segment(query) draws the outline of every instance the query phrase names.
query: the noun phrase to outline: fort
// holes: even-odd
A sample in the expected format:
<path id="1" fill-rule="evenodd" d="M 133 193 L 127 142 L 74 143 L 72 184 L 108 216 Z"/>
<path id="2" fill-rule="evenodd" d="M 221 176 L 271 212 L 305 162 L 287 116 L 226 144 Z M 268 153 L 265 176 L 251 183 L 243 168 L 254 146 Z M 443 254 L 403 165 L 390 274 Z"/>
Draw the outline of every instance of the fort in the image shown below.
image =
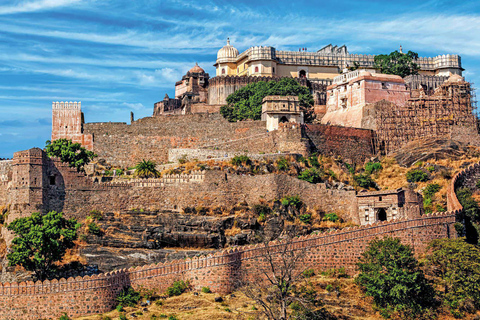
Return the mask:
<path id="1" fill-rule="evenodd" d="M 130 169 L 143 159 L 153 160 L 159 167 L 168 168 L 181 161 L 230 160 L 233 156 L 246 155 L 252 160 L 273 161 L 289 156 L 304 160 L 313 154 L 336 159 L 354 168 L 398 148 L 415 139 L 432 138 L 452 139 L 480 147 L 472 85 L 462 77 L 461 57 L 451 54 L 418 59 L 419 74 L 406 77 L 382 74 L 374 69 L 374 56 L 350 54 L 345 46 L 326 46 L 316 52 L 277 51 L 274 47 L 253 47 L 241 53 L 228 42 L 217 52 L 216 76 L 211 78 L 197 63 L 175 85 L 175 95 L 154 103 L 152 116 L 126 122 L 87 123 L 79 102 L 52 102 L 52 140 L 67 139 L 80 144 L 97 155 L 96 162 L 112 168 Z M 141 179 L 80 172 L 56 158 L 49 158 L 44 150 L 34 148 L 14 153 L 13 160 L 0 160 L 0 209 L 6 224 L 37 211 L 44 212 L 54 210 L 82 221 L 90 211 L 97 210 L 114 215 L 141 208 L 150 212 L 185 213 L 187 208 L 220 207 L 231 209 L 242 203 L 252 205 L 275 201 L 289 195 L 299 195 L 306 206 L 322 212 L 336 212 L 355 227 L 294 238 L 288 250 L 308 250 L 301 264 L 317 270 L 345 267 L 349 274 L 354 274 L 358 258 L 371 239 L 391 235 L 412 246 L 416 255 L 422 254 L 431 239 L 458 237 L 453 224 L 462 221 L 462 208 L 454 192 L 461 187 L 474 188 L 480 174 L 480 164 L 472 165 L 454 176 L 447 190 L 448 212 L 425 214 L 422 196 L 410 188 L 371 191 L 331 186 L 328 182 L 310 183 L 291 175 L 274 172 L 247 175 L 218 168 L 198 169 L 182 174 L 168 173 L 156 178 Z M 221 250 L 208 255 L 113 271 L 91 276 L 31 282 L 0 283 L 0 318 L 31 319 L 56 317 L 65 312 L 71 317 L 108 311 L 115 307 L 115 296 L 125 287 L 165 290 L 174 280 L 189 279 L 195 290 L 208 285 L 214 292 L 228 293 L 262 261 L 266 249 L 260 245 L 247 245 Z M 262 81 L 278 81 L 284 77 L 293 78 L 310 92 L 314 99 L 315 120 L 307 124 L 297 96 L 264 96 L 261 120 L 229 122 L 219 113 L 229 95 L 250 84 Z M 14 236 L 2 226 L 2 238 L 9 244 Z M 288 244 L 275 240 L 268 245 L 276 251 Z M 357 65 L 358 70 L 344 70 Z"/>

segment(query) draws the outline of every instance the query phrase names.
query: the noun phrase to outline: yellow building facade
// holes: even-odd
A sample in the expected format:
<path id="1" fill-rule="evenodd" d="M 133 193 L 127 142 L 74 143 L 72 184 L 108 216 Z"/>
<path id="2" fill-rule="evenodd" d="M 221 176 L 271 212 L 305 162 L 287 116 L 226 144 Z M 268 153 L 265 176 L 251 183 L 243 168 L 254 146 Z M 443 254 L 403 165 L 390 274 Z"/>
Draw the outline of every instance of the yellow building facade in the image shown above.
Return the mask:
<path id="1" fill-rule="evenodd" d="M 345 68 L 358 64 L 359 68 L 368 69 L 373 69 L 375 55 L 350 54 L 345 46 L 337 47 L 330 44 L 315 52 L 299 51 L 277 51 L 274 47 L 264 46 L 258 46 L 252 47 L 241 53 L 227 40 L 227 45 L 218 50 L 216 64 L 216 76 L 268 76 L 306 78 L 312 81 L 331 79 L 342 73 Z M 457 55 L 446 54 L 434 57 L 421 57 L 416 61 L 420 68 L 420 74 L 429 75 L 447 76 L 451 74 L 462 75 L 461 58 Z"/>

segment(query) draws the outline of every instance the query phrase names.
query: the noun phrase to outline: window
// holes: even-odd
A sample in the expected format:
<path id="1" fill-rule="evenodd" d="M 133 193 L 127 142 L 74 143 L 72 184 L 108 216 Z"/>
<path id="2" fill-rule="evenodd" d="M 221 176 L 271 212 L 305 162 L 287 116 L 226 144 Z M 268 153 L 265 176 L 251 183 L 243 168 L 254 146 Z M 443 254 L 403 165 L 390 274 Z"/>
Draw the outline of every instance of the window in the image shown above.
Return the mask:
<path id="1" fill-rule="evenodd" d="M 255 68 L 255 73 L 258 73 L 259 71 L 259 69 L 257 65 Z"/>
<path id="2" fill-rule="evenodd" d="M 388 88 L 385 82 L 382 82 L 382 89 L 388 89 Z"/>
<path id="3" fill-rule="evenodd" d="M 379 199 L 379 201 L 382 201 L 382 196 L 380 196 Z"/>
<path id="4" fill-rule="evenodd" d="M 271 68 L 273 69 L 272 73 L 275 73 L 275 67 Z"/>
<path id="5" fill-rule="evenodd" d="M 55 185 L 56 183 L 56 179 L 55 175 L 53 175 L 49 177 L 50 186 L 51 185 Z"/>
<path id="6" fill-rule="evenodd" d="M 365 216 L 365 221 L 369 221 L 369 216 L 367 213 Z"/>
<path id="7" fill-rule="evenodd" d="M 225 68 L 222 68 L 222 74 L 225 74 Z"/>

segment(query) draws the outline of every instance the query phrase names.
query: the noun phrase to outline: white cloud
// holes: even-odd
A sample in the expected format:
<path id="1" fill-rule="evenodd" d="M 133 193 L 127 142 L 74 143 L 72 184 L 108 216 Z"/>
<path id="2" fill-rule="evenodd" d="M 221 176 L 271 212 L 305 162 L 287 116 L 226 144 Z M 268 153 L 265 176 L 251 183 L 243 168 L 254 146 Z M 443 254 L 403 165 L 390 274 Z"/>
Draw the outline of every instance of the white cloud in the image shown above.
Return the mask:
<path id="1" fill-rule="evenodd" d="M 0 6 L 0 15 L 20 13 L 29 12 L 52 9 L 54 8 L 66 6 L 81 2 L 83 0 L 42 0 L 38 1 L 22 1 L 14 5 Z"/>

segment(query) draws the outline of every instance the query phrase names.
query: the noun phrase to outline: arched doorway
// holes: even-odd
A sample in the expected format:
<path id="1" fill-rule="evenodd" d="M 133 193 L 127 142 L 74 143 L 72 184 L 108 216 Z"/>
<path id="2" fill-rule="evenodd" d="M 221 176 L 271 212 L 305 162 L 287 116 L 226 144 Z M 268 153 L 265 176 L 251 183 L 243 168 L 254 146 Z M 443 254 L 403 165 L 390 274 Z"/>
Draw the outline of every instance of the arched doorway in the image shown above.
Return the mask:
<path id="1" fill-rule="evenodd" d="M 386 209 L 380 208 L 377 212 L 377 221 L 386 221 L 387 219 L 387 214 L 385 210 Z"/>
<path id="2" fill-rule="evenodd" d="M 288 123 L 289 121 L 287 117 L 285 116 L 283 116 L 281 117 L 279 122 L 282 123 Z"/>
<path id="3" fill-rule="evenodd" d="M 306 71 L 304 70 L 300 70 L 299 75 L 300 78 L 306 78 Z"/>

